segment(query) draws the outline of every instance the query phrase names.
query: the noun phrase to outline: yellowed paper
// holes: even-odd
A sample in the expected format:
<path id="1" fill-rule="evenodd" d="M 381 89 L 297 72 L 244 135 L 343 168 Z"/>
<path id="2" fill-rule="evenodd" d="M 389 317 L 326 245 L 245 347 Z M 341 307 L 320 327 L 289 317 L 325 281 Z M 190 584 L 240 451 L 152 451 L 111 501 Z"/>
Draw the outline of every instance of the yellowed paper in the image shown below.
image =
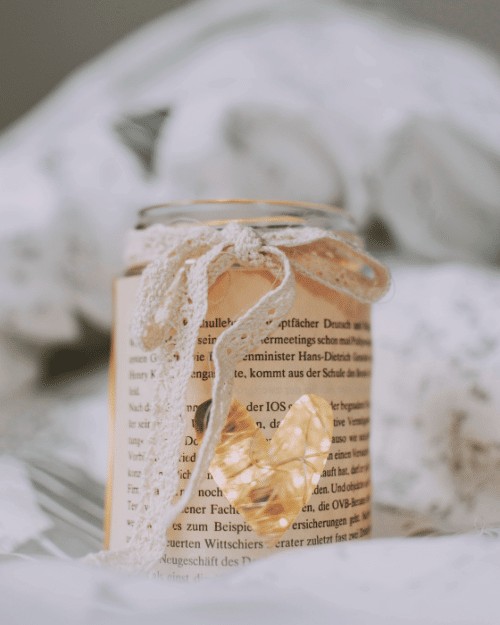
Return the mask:
<path id="1" fill-rule="evenodd" d="M 273 547 L 257 533 L 230 503 L 210 473 L 184 511 L 169 530 L 167 551 L 155 571 L 158 576 L 184 581 L 201 579 L 248 564 L 252 561 L 287 548 L 336 543 L 368 537 L 370 533 L 370 512 L 369 407 L 371 367 L 370 306 L 325 288 L 317 283 L 298 276 L 294 306 L 279 328 L 264 340 L 261 347 L 249 354 L 236 368 L 233 395 L 252 417 L 264 438 L 270 442 L 293 404 L 304 394 L 315 394 L 329 403 L 333 414 L 332 442 L 320 477 L 308 501 Z M 130 338 L 130 325 L 139 278 L 134 276 L 117 279 L 113 369 L 115 382 L 112 451 L 113 460 L 109 490 L 109 548 L 120 548 L 126 544 L 133 526 L 140 494 L 141 474 L 150 426 L 151 402 L 156 372 L 156 354 L 141 351 Z M 211 398 L 211 384 L 213 377 L 212 348 L 218 336 L 265 293 L 274 284 L 274 278 L 268 273 L 235 269 L 221 277 L 211 290 L 207 317 L 200 331 L 194 369 L 186 403 L 186 436 L 179 463 L 180 494 L 190 476 L 196 457 L 198 444 L 194 423 L 197 408 Z"/>

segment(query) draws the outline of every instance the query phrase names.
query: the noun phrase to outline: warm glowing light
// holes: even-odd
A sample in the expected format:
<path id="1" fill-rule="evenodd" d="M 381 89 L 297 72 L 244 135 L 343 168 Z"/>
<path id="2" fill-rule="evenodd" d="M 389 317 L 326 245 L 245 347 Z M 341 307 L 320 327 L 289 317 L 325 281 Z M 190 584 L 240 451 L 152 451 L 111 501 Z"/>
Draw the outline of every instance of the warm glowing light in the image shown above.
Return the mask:
<path id="1" fill-rule="evenodd" d="M 252 472 L 248 469 L 242 473 L 240 477 L 242 483 L 250 483 L 252 480 Z"/>
<path id="2" fill-rule="evenodd" d="M 331 407 L 327 401 L 315 395 L 306 395 L 296 402 L 285 416 L 270 443 L 264 437 L 252 416 L 242 403 L 233 398 L 221 439 L 215 450 L 210 469 L 215 481 L 221 488 L 230 502 L 270 548 L 288 529 L 312 494 L 321 477 L 331 443 L 333 432 L 333 415 Z"/>
<path id="3" fill-rule="evenodd" d="M 299 474 L 294 474 L 292 479 L 293 483 L 294 486 L 298 488 L 302 486 L 303 486 L 305 481 L 303 476 Z"/>
<path id="4" fill-rule="evenodd" d="M 228 455 L 228 462 L 231 464 L 237 464 L 242 458 L 242 454 L 241 450 L 235 449 Z"/>
<path id="5" fill-rule="evenodd" d="M 220 485 L 224 484 L 226 482 L 226 478 L 222 470 L 218 467 L 211 467 L 211 472 L 213 477 L 216 482 Z"/>
<path id="6" fill-rule="evenodd" d="M 327 440 L 325 439 L 321 442 L 320 447 L 321 451 L 324 452 L 328 451 L 330 447 L 330 440 Z"/>

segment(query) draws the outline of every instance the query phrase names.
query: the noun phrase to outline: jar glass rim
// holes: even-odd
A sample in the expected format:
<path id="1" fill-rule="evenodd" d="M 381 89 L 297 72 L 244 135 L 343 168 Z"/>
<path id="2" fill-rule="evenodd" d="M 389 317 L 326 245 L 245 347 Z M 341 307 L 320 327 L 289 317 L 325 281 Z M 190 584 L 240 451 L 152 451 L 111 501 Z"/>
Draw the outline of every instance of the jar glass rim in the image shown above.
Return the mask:
<path id="1" fill-rule="evenodd" d="M 139 210 L 139 223 L 136 228 L 144 228 L 154 223 L 164 223 L 168 225 L 174 225 L 182 223 L 201 223 L 216 226 L 222 226 L 233 221 L 241 222 L 256 226 L 260 224 L 269 226 L 276 225 L 305 225 L 346 230 L 355 230 L 357 225 L 355 218 L 344 209 L 336 206 L 316 203 L 275 200 L 247 199 L 194 199 L 154 205 Z"/>

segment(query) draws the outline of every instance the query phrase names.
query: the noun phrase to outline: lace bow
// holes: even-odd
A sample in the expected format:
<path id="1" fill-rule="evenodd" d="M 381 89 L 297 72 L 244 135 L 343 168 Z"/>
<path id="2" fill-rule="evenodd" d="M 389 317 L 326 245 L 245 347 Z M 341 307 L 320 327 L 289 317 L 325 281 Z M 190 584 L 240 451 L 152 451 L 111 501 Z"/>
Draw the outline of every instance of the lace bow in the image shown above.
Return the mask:
<path id="1" fill-rule="evenodd" d="M 146 350 L 159 349 L 157 380 L 153 402 L 152 431 L 145 460 L 143 490 L 133 534 L 126 550 L 99 553 L 89 558 L 94 562 L 108 564 L 122 570 L 147 572 L 160 560 L 165 550 L 167 529 L 186 506 L 208 470 L 231 403 L 235 366 L 280 324 L 291 308 L 295 298 L 295 272 L 360 301 L 370 303 L 380 298 L 389 286 L 389 275 L 384 266 L 368 255 L 352 240 L 340 234 L 316 228 L 290 228 L 258 233 L 252 228 L 238 223 L 230 223 L 221 230 L 206 226 L 170 227 L 156 225 L 133 234 L 139 240 L 141 253 L 153 258 L 142 274 L 132 329 L 136 341 Z M 194 367 L 194 356 L 200 327 L 206 316 L 209 289 L 217 279 L 234 265 L 271 271 L 278 283 L 219 336 L 213 347 L 214 378 L 212 388 L 211 416 L 189 481 L 181 497 L 177 498 L 179 482 L 178 461 L 185 431 L 185 400 L 188 383 Z M 364 275 L 367 267 L 372 276 Z"/>

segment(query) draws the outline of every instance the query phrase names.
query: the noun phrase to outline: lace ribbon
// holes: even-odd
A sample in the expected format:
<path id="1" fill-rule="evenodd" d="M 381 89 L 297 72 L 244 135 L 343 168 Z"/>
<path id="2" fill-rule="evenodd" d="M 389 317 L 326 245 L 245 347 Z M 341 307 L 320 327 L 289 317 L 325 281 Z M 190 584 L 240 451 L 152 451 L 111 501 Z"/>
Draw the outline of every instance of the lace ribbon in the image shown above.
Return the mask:
<path id="1" fill-rule="evenodd" d="M 125 549 L 101 552 L 87 557 L 85 561 L 131 572 L 147 572 L 161 560 L 167 545 L 166 531 L 183 510 L 207 473 L 231 403 L 235 366 L 280 324 L 289 312 L 295 299 L 295 273 L 299 273 L 328 287 L 366 303 L 374 302 L 385 293 L 389 285 L 389 274 L 384 266 L 364 252 L 350 237 L 316 228 L 289 228 L 257 233 L 253 228 L 234 222 L 220 230 L 207 226 L 168 227 L 158 224 L 132 234 L 129 259 L 137 263 L 151 260 L 142 274 L 132 328 L 136 342 L 146 350 L 159 349 L 157 379 L 153 402 L 152 429 L 143 472 L 144 482 L 132 538 Z M 213 347 L 213 378 L 211 415 L 190 479 L 181 497 L 177 499 L 179 458 L 185 432 L 185 407 L 187 386 L 194 367 L 194 355 L 200 327 L 206 316 L 209 289 L 220 276 L 236 264 L 245 268 L 266 269 L 276 276 L 277 284 L 219 336 Z M 373 275 L 367 278 L 362 269 L 368 267 Z"/>

